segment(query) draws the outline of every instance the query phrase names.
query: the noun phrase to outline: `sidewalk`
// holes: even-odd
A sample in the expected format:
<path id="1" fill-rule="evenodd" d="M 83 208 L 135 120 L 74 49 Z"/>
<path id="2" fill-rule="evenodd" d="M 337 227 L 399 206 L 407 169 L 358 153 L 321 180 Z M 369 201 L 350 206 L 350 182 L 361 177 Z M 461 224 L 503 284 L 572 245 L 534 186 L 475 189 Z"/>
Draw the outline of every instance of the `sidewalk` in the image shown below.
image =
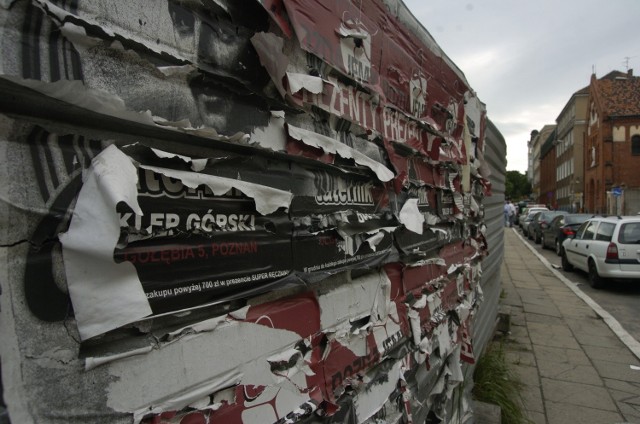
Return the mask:
<path id="1" fill-rule="evenodd" d="M 629 423 L 640 424 L 640 371 L 631 367 L 640 367 L 640 361 L 595 312 L 533 254 L 512 228 L 505 228 L 505 255 L 502 267 L 503 297 L 501 304 L 511 309 L 511 333 L 506 339 L 506 355 L 511 367 L 520 377 L 525 386 L 523 392 L 528 417 L 536 424 L 562 424 L 573 423 L 590 424 Z"/>

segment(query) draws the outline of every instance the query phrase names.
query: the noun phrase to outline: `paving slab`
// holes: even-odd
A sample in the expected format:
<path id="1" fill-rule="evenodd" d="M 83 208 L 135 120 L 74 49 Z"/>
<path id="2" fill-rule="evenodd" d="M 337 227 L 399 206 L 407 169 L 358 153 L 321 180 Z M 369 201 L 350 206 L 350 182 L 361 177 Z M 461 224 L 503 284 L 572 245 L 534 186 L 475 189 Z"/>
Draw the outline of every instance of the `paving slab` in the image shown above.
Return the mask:
<path id="1" fill-rule="evenodd" d="M 627 422 L 636 423 L 640 422 L 640 396 L 621 391 L 609 390 L 620 411 L 624 417 Z"/>
<path id="2" fill-rule="evenodd" d="M 540 287 L 540 286 L 537 282 L 529 280 L 522 280 L 514 279 L 513 282 L 513 286 L 517 289 L 535 289 Z"/>
<path id="3" fill-rule="evenodd" d="M 539 386 L 529 385 L 525 385 L 522 390 L 521 394 L 525 409 L 530 412 L 538 412 L 544 414 L 545 410 L 541 390 Z"/>
<path id="4" fill-rule="evenodd" d="M 620 349 L 628 350 L 620 340 L 613 333 L 609 331 L 609 334 L 599 334 L 595 331 L 591 333 L 585 332 L 580 332 L 576 331 L 574 334 L 576 339 L 581 345 L 586 346 L 591 346 L 608 348 L 614 347 Z"/>
<path id="5" fill-rule="evenodd" d="M 560 283 L 555 275 L 549 272 L 545 266 L 541 265 L 541 266 L 544 271 L 535 274 L 535 279 L 541 286 L 548 287 L 546 286 L 553 287 L 558 287 Z"/>
<path id="6" fill-rule="evenodd" d="M 574 317 L 572 316 L 567 318 L 565 314 L 565 322 L 571 329 L 577 333 L 589 334 L 606 335 L 611 336 L 616 339 L 618 339 L 612 331 L 600 317 L 594 316 Z"/>
<path id="7" fill-rule="evenodd" d="M 505 290 L 506 294 L 504 296 L 501 300 L 501 303 L 505 305 L 517 306 L 521 306 L 522 305 L 522 301 L 520 297 L 515 290 L 507 290 L 509 289 Z"/>
<path id="8" fill-rule="evenodd" d="M 580 365 L 564 362 L 558 362 L 542 359 L 537 364 L 540 376 L 555 380 L 594 385 L 603 385 L 601 377 L 591 364 L 584 365 Z"/>
<path id="9" fill-rule="evenodd" d="M 575 408 L 567 408 L 566 403 L 546 402 L 545 405 L 548 424 L 567 424 L 571 423 L 590 424 L 611 424 L 622 423 L 624 419 L 620 413 L 613 411 L 606 411 L 587 407 Z"/>
<path id="10" fill-rule="evenodd" d="M 547 424 L 548 422 L 544 413 L 542 413 L 534 411 L 527 411 L 527 418 L 534 424 Z"/>
<path id="11" fill-rule="evenodd" d="M 561 403 L 610 411 L 617 411 L 617 408 L 612 398 L 607 390 L 601 386 L 562 381 L 548 378 L 541 378 L 542 391 L 545 402 Z"/>
<path id="12" fill-rule="evenodd" d="M 640 378 L 639 371 L 635 371 L 630 367 L 634 364 L 623 364 L 609 361 L 593 360 L 592 362 L 599 374 L 604 378 L 635 383 L 640 382 Z"/>
<path id="13" fill-rule="evenodd" d="M 509 336 L 510 345 L 509 349 L 513 350 L 522 351 L 533 351 L 533 346 L 529 337 L 515 337 Z"/>
<path id="14" fill-rule="evenodd" d="M 579 343 L 572 337 L 568 337 L 564 335 L 560 334 L 549 333 L 541 332 L 530 332 L 530 336 L 532 345 L 536 345 L 552 347 L 575 349 L 580 349 Z"/>
<path id="15" fill-rule="evenodd" d="M 553 325 L 558 323 L 558 318 L 550 315 L 544 315 L 532 313 L 528 313 L 526 316 L 526 320 L 529 324 L 533 323 Z"/>
<path id="16" fill-rule="evenodd" d="M 563 301 L 559 302 L 555 301 L 554 304 L 562 310 L 562 315 L 565 317 L 578 318 L 585 319 L 583 318 L 592 319 L 597 319 L 598 317 L 596 313 L 590 308 L 582 305 L 568 305 Z"/>
<path id="17" fill-rule="evenodd" d="M 512 323 L 511 332 L 511 337 L 516 338 L 528 338 L 529 334 L 528 329 L 526 325 L 513 325 L 513 321 Z"/>
<path id="18" fill-rule="evenodd" d="M 519 365 L 515 365 L 510 368 L 519 380 L 521 382 L 526 385 L 533 386 L 540 386 L 540 381 L 537 368 L 532 366 Z"/>
<path id="19" fill-rule="evenodd" d="M 617 380 L 610 379 L 605 377 L 603 379 L 604 383 L 607 388 L 615 391 L 619 391 L 627 393 L 630 397 L 640 395 L 640 380 L 633 382 L 629 382 Z"/>
<path id="20" fill-rule="evenodd" d="M 508 363 L 516 365 L 535 367 L 537 367 L 536 358 L 533 352 L 529 351 L 505 351 L 505 357 Z"/>
<path id="21" fill-rule="evenodd" d="M 541 358 L 541 360 L 553 361 L 554 362 L 571 364 L 576 365 L 592 365 L 588 356 L 582 349 L 572 349 L 535 345 L 534 348 L 535 356 Z"/>
<path id="22" fill-rule="evenodd" d="M 527 299 L 523 299 L 523 306 L 525 313 L 531 313 L 552 316 L 558 318 L 562 316 L 561 312 L 556 306 L 552 304 L 544 305 L 539 305 L 527 303 Z"/>
<path id="23" fill-rule="evenodd" d="M 571 330 L 568 326 L 564 324 L 562 320 L 555 320 L 552 324 L 545 323 L 531 322 L 529 319 L 527 325 L 528 332 L 531 336 L 540 334 L 543 335 L 568 338 L 573 338 L 573 334 Z"/>
<path id="24" fill-rule="evenodd" d="M 611 346 L 607 347 L 584 345 L 582 347 L 586 355 L 592 360 L 599 360 L 618 363 L 627 365 L 638 364 L 638 359 L 627 349 L 621 348 L 618 346 Z M 640 374 L 637 379 L 640 383 Z"/>

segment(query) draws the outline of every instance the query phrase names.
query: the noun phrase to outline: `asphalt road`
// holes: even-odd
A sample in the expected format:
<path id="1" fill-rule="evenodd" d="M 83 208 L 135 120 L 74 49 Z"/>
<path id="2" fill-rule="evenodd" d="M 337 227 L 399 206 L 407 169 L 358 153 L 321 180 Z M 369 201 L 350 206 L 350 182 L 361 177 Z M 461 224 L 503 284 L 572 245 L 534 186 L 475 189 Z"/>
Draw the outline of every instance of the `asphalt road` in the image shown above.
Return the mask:
<path id="1" fill-rule="evenodd" d="M 573 282 L 578 284 L 578 288 L 582 291 L 616 319 L 620 324 L 635 340 L 640 342 L 640 280 L 634 281 L 610 281 L 604 289 L 594 289 L 590 287 L 588 283 L 587 274 L 578 270 L 571 272 L 566 272 L 562 270 L 560 257 L 556 255 L 554 251 L 541 248 L 541 244 L 537 244 L 523 236 L 524 240 L 532 246 L 534 246 L 537 252 L 547 259 L 552 265 L 568 279 Z M 518 229 L 518 233 L 522 236 L 522 232 Z"/>

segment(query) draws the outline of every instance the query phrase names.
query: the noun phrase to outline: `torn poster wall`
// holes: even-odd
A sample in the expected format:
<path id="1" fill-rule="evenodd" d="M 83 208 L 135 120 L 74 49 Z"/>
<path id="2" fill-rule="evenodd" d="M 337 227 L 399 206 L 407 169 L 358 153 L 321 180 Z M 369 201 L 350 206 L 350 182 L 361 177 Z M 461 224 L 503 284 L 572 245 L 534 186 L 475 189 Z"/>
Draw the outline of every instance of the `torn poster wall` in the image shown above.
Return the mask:
<path id="1" fill-rule="evenodd" d="M 446 421 L 452 391 L 460 382 L 460 361 L 473 362 L 473 316 L 482 297 L 479 285 L 482 258 L 487 254 L 482 198 L 491 192 L 483 162 L 485 109 L 458 69 L 410 16 L 402 3 L 377 0 L 322 2 L 309 0 L 121 1 L 78 1 L 21 0 L 0 4 L 0 157 L 6 165 L 2 169 L 0 314 L 3 393 L 11 422 L 239 422 L 374 422 L 378 420 L 424 422 L 428 415 Z"/>

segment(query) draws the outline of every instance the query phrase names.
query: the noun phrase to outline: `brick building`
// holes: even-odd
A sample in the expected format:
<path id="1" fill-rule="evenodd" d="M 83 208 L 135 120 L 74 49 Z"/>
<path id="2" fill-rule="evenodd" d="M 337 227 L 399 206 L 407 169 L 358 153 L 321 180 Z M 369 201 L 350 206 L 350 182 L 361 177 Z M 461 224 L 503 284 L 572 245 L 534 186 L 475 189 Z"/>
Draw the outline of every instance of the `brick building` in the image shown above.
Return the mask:
<path id="1" fill-rule="evenodd" d="M 595 213 L 634 215 L 640 211 L 640 77 L 634 77 L 630 69 L 627 73 L 613 71 L 599 79 L 592 75 L 589 87 L 589 102 L 587 110 L 588 123 L 584 152 L 584 173 L 585 207 L 588 212 Z"/>

